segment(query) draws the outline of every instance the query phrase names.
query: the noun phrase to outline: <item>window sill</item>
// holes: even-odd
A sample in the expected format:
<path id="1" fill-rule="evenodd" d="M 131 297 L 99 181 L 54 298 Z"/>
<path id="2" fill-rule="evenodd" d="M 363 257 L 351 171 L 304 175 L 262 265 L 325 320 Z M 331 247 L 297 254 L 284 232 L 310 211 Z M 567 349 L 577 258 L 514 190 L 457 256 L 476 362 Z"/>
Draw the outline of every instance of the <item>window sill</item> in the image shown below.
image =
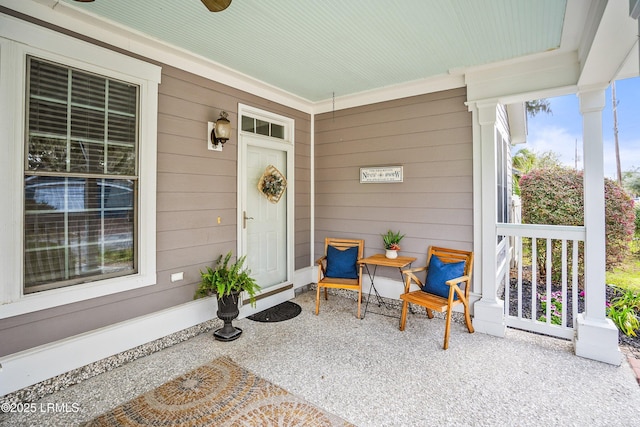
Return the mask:
<path id="1" fill-rule="evenodd" d="M 156 275 L 145 275 L 139 274 L 129 276 L 121 277 L 79 285 L 45 291 L 22 296 L 19 300 L 0 305 L 0 319 L 26 314 L 64 305 L 101 297 L 117 293 L 140 288 L 156 284 Z"/>

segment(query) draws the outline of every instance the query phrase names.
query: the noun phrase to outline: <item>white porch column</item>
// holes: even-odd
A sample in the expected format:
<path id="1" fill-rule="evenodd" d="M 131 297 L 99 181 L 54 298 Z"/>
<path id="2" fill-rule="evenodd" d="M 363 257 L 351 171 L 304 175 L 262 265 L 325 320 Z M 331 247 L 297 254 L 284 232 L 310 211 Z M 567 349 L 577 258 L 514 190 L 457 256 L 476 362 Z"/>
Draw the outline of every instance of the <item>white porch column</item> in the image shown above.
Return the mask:
<path id="1" fill-rule="evenodd" d="M 496 267 L 497 263 L 496 248 L 497 243 L 496 226 L 497 219 L 496 138 L 497 101 L 477 102 L 473 111 L 474 121 L 479 127 L 479 131 L 474 133 L 474 139 L 479 139 L 481 163 L 474 163 L 475 167 L 480 167 L 480 174 L 474 173 L 475 177 L 480 177 L 480 197 L 476 197 L 474 209 L 480 210 L 480 223 L 475 225 L 480 227 L 480 242 L 476 247 L 476 265 L 481 264 L 480 277 L 476 276 L 475 280 L 481 279 L 482 298 L 474 304 L 474 311 L 473 326 L 476 331 L 496 336 L 504 337 L 506 330 L 504 315 L 504 302 L 497 297 Z M 477 248 L 481 249 L 479 254 Z"/>
<path id="2" fill-rule="evenodd" d="M 584 255 L 585 277 L 585 312 L 578 315 L 574 342 L 576 355 L 616 365 L 621 364 L 621 356 L 618 346 L 618 329 L 611 320 L 606 317 L 605 304 L 606 300 L 605 281 L 606 253 L 604 181 L 602 113 L 605 103 L 605 88 L 597 88 L 579 92 L 580 108 L 583 118 L 584 194 L 585 251 Z"/>

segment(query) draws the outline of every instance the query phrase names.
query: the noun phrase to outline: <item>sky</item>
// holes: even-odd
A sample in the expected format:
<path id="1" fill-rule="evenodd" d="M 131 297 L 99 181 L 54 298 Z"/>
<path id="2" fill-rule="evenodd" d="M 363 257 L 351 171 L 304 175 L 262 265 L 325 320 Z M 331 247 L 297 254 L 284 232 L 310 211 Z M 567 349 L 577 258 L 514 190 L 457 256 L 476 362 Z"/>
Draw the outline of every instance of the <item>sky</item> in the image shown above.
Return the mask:
<path id="1" fill-rule="evenodd" d="M 579 100 L 576 94 L 553 98 L 548 98 L 553 114 L 540 113 L 534 117 L 528 117 L 528 128 L 527 143 L 515 146 L 513 152 L 517 152 L 521 148 L 526 148 L 539 154 L 549 151 L 557 153 L 561 162 L 570 167 L 575 167 L 576 140 L 578 151 L 578 169 L 582 169 L 583 148 L 582 143 L 582 118 L 579 111 Z M 616 87 L 618 134 L 621 168 L 622 172 L 635 168 L 640 168 L 640 77 L 630 79 L 620 80 L 615 82 Z M 611 86 L 606 91 L 606 103 L 603 114 L 604 173 L 606 177 L 616 179 L 616 167 L 614 135 L 614 123 L 612 107 Z"/>

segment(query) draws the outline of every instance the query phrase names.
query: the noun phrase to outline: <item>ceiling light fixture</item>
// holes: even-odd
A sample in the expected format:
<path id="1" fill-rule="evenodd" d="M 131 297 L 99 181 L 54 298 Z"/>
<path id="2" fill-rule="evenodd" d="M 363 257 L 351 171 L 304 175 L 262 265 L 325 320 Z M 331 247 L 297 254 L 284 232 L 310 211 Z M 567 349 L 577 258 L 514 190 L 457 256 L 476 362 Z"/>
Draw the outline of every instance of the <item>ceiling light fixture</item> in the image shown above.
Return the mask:
<path id="1" fill-rule="evenodd" d="M 214 12 L 219 12 L 224 10 L 230 5 L 232 0 L 201 0 L 204 5 L 206 6 L 209 11 Z"/>

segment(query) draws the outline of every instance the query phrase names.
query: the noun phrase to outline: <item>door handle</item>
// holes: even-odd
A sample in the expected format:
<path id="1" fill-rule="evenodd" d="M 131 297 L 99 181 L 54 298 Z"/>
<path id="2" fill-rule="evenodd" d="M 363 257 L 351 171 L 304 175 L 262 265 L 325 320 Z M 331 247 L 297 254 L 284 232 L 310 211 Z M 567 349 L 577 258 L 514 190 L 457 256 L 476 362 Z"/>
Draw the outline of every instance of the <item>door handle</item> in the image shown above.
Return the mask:
<path id="1" fill-rule="evenodd" d="M 243 229 L 246 229 L 247 225 L 247 220 L 251 219 L 255 219 L 252 217 L 248 217 L 246 211 L 243 211 Z"/>

